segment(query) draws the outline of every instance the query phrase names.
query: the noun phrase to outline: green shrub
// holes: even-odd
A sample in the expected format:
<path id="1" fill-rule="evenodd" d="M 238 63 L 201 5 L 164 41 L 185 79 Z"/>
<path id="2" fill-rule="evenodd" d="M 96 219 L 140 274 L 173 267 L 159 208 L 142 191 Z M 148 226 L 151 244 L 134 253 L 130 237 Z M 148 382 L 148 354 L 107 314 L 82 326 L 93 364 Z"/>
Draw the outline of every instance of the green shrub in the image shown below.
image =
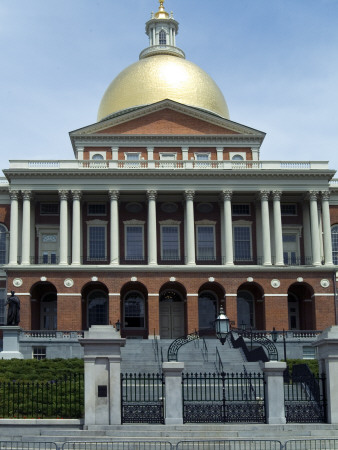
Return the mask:
<path id="1" fill-rule="evenodd" d="M 317 377 L 318 377 L 319 373 L 319 367 L 318 360 L 315 359 L 313 360 L 293 359 L 289 359 L 287 360 L 287 364 L 289 371 L 289 373 L 292 374 L 293 367 L 294 365 L 303 364 L 307 364 L 312 373 Z"/>

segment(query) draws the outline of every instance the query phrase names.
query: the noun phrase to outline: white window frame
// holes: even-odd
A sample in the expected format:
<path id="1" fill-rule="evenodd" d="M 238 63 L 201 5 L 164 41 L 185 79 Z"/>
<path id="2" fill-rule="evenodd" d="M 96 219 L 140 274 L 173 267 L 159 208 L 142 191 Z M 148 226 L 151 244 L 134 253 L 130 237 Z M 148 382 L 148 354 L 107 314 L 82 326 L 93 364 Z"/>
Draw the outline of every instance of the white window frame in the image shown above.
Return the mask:
<path id="1" fill-rule="evenodd" d="M 87 215 L 90 216 L 106 216 L 107 214 L 107 204 L 104 202 L 88 202 L 87 205 Z M 102 214 L 90 213 L 89 208 L 89 206 L 93 206 L 94 205 L 104 205 L 105 207 L 105 213 Z"/>
<path id="2" fill-rule="evenodd" d="M 0 265 L 7 264 L 8 263 L 9 251 L 9 234 L 8 229 L 4 223 L 1 223 L 0 225 L 2 229 L 3 227 L 3 232 L 0 233 L 4 235 L 5 243 L 5 262 L 2 264 L 0 262 Z"/>
<path id="3" fill-rule="evenodd" d="M 144 228 L 145 222 L 134 219 L 132 220 L 122 222 L 124 223 L 124 259 L 127 261 L 143 261 L 145 258 L 145 251 L 144 232 Z M 139 259 L 129 258 L 128 259 L 127 250 L 127 228 L 130 227 L 141 227 L 142 231 L 142 255 Z"/>
<path id="4" fill-rule="evenodd" d="M 47 354 L 46 347 L 44 346 L 35 346 L 33 347 L 32 348 L 32 359 L 40 360 L 45 359 L 47 358 Z"/>
<path id="5" fill-rule="evenodd" d="M 106 160 L 107 158 L 107 152 L 105 151 L 89 151 L 89 156 L 90 160 L 99 161 Z M 99 155 L 103 157 L 103 159 L 94 159 L 92 158 L 96 155 Z"/>
<path id="6" fill-rule="evenodd" d="M 6 295 L 7 291 L 6 288 L 0 288 L 0 294 L 1 292 L 0 299 L 0 325 L 6 325 L 7 320 L 6 316 L 6 312 L 5 303 L 7 299 L 6 300 Z"/>
<path id="7" fill-rule="evenodd" d="M 97 219 L 93 220 L 91 220 L 86 222 L 87 226 L 87 261 L 107 261 L 107 226 L 108 222 Z M 105 252 L 104 258 L 95 258 L 90 256 L 90 228 L 94 227 L 100 227 L 104 228 L 105 248 Z"/>
<path id="8" fill-rule="evenodd" d="M 51 264 L 51 255 L 55 253 L 56 260 L 56 264 L 59 257 L 60 245 L 59 232 L 59 228 L 54 225 L 36 225 L 36 231 L 38 239 L 38 264 L 44 264 L 43 261 L 44 255 L 48 253 L 48 263 L 46 264 Z M 55 249 L 45 249 L 43 245 L 43 235 L 56 235 L 56 242 Z"/>
<path id="9" fill-rule="evenodd" d="M 296 237 L 296 261 L 298 258 L 299 262 L 301 257 L 300 246 L 300 237 L 301 239 L 302 226 L 293 226 L 287 225 L 289 226 L 283 226 L 282 229 L 282 240 L 284 235 L 295 235 Z M 284 241 L 283 243 L 283 262 L 284 260 Z"/>
<path id="10" fill-rule="evenodd" d="M 338 241 L 336 246 L 335 248 L 334 245 L 335 243 L 332 239 L 332 256 L 333 262 L 334 264 L 336 260 L 337 262 L 336 266 L 337 264 L 338 266 Z M 333 234 L 337 234 L 337 240 L 338 240 L 338 224 L 336 223 L 331 226 L 331 240 L 332 238 L 332 232 L 333 228 L 337 228 L 337 233 L 336 232 Z"/>
<path id="11" fill-rule="evenodd" d="M 197 221 L 195 222 L 196 244 L 196 253 L 197 261 L 215 261 L 217 256 L 216 253 L 216 228 L 215 230 L 216 222 L 214 221 L 204 220 L 202 221 Z M 201 259 L 201 255 L 199 255 L 199 249 L 198 232 L 198 228 L 200 227 L 209 227 L 213 229 L 213 257 L 208 259 L 205 258 Z"/>
<path id="12" fill-rule="evenodd" d="M 210 161 L 211 159 L 211 152 L 195 152 L 194 155 L 195 161 L 202 161 L 200 162 Z M 207 158 L 205 159 L 199 159 L 199 156 L 204 156 L 207 155 Z"/>
<path id="13" fill-rule="evenodd" d="M 281 216 L 284 217 L 297 217 L 298 215 L 298 207 L 297 203 L 293 202 L 281 202 Z M 295 206 L 295 214 L 284 214 L 282 211 L 282 206 L 285 205 L 290 205 Z"/>
<path id="14" fill-rule="evenodd" d="M 237 203 L 232 203 L 232 216 L 239 217 L 243 216 L 247 217 L 251 216 L 251 204 L 249 203 L 241 203 L 235 202 Z M 249 207 L 249 212 L 248 214 L 244 213 L 234 213 L 234 206 L 241 206 L 239 205 L 244 205 Z"/>
<path id="15" fill-rule="evenodd" d="M 234 260 L 235 262 L 244 261 L 253 261 L 253 252 L 252 231 L 252 222 L 250 221 L 243 220 L 239 220 L 237 221 L 233 221 L 233 254 Z M 235 228 L 241 228 L 239 227 L 245 228 L 249 228 L 250 238 L 250 258 L 246 259 L 236 259 L 235 248 Z"/>
<path id="16" fill-rule="evenodd" d="M 125 160 L 128 161 L 140 161 L 141 159 L 141 152 L 125 152 L 124 155 Z M 129 156 L 137 156 L 137 159 L 129 159 L 128 160 Z"/>
<path id="17" fill-rule="evenodd" d="M 229 159 L 232 161 L 239 162 L 243 160 L 234 160 L 233 157 L 238 155 L 242 157 L 244 162 L 247 159 L 246 156 L 247 155 L 246 152 L 229 152 Z"/>
<path id="18" fill-rule="evenodd" d="M 159 156 L 161 161 L 176 161 L 177 159 L 177 152 L 159 152 Z M 168 156 L 172 156 L 172 158 L 168 158 Z"/>
<path id="19" fill-rule="evenodd" d="M 130 290 L 132 291 L 128 291 L 124 297 L 123 302 L 123 312 L 122 310 L 123 315 L 122 328 L 125 330 L 145 330 L 147 327 L 146 306 L 146 301 L 143 294 L 140 292 L 136 290 Z M 127 326 L 125 325 L 126 321 L 125 308 L 125 304 L 127 297 L 131 294 L 135 294 L 139 295 L 142 300 L 143 298 L 143 313 L 144 313 L 143 317 L 144 325 L 139 327 L 133 327 Z"/>
<path id="20" fill-rule="evenodd" d="M 175 227 L 177 228 L 177 232 L 178 242 L 177 241 L 178 251 L 177 260 L 180 260 L 181 256 L 180 245 L 180 221 L 168 220 L 164 221 L 160 221 L 160 232 L 161 252 L 161 260 L 164 261 L 174 261 L 177 259 L 164 259 L 163 252 L 163 238 L 162 231 L 163 227 Z"/>
<path id="21" fill-rule="evenodd" d="M 52 202 L 45 201 L 41 201 L 39 207 L 39 215 L 44 217 L 47 216 L 59 216 L 60 214 L 60 204 L 59 202 L 51 201 Z M 41 206 L 43 204 L 49 204 L 58 205 L 58 212 L 56 213 L 42 213 Z"/>

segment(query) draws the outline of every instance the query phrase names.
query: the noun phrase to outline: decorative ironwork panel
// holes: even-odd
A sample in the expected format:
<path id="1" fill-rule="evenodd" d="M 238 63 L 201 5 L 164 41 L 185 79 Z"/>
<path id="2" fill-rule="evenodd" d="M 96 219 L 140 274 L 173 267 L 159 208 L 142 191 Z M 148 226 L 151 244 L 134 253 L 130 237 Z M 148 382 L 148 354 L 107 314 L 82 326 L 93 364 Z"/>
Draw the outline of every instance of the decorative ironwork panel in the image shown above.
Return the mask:
<path id="1" fill-rule="evenodd" d="M 321 449 L 330 450 L 334 450 L 338 449 L 338 439 L 306 439 L 302 440 L 290 440 L 285 443 L 285 450 L 317 450 Z"/>
<path id="2" fill-rule="evenodd" d="M 164 379 L 162 374 L 121 374 L 121 409 L 122 423 L 143 423 L 164 424 Z"/>
<path id="3" fill-rule="evenodd" d="M 55 443 L 51 442 L 32 442 L 0 441 L 0 450 L 57 450 L 59 446 Z"/>
<path id="4" fill-rule="evenodd" d="M 183 417 L 184 423 L 225 423 L 232 422 L 265 423 L 264 380 L 262 374 L 227 374 L 223 372 L 219 374 L 184 374 L 182 378 L 183 394 Z"/>
<path id="5" fill-rule="evenodd" d="M 178 354 L 178 350 L 184 345 L 194 340 L 199 339 L 199 334 L 197 331 L 195 332 L 187 335 L 176 339 L 172 342 L 168 349 L 167 357 L 168 361 L 177 361 Z"/>
<path id="6" fill-rule="evenodd" d="M 298 402 L 294 401 L 286 401 L 285 405 L 286 423 L 322 423 L 326 422 L 325 408 L 323 404 L 318 404 L 317 402 L 313 401 Z"/>
<path id="7" fill-rule="evenodd" d="M 173 448 L 172 443 L 165 441 L 136 441 L 104 441 L 96 442 L 98 441 L 76 442 L 70 441 L 63 444 L 62 450 L 172 450 Z"/>
<path id="8" fill-rule="evenodd" d="M 177 443 L 176 450 L 242 450 L 282 450 L 283 447 L 280 441 L 274 440 L 239 440 L 210 440 L 188 441 L 182 441 Z"/>

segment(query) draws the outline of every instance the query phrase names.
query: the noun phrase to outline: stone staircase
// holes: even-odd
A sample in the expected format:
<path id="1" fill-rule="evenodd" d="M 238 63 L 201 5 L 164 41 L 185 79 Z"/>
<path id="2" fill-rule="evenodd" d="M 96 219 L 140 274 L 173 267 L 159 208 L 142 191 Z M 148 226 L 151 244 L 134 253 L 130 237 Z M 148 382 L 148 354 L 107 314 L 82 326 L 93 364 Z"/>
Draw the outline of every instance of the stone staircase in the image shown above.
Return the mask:
<path id="1" fill-rule="evenodd" d="M 168 425 L 141 425 L 137 424 L 109 426 L 93 426 L 89 429 L 64 429 L 60 427 L 44 427 L 40 426 L 32 427 L 15 427 L 8 426 L 4 428 L 0 425 L 1 441 L 44 442 L 54 442 L 60 446 L 66 442 L 84 442 L 141 441 L 166 441 L 176 445 L 179 441 L 194 440 L 239 440 L 243 439 L 256 440 L 277 440 L 284 444 L 287 440 L 296 439 L 308 440 L 315 439 L 338 439 L 338 429 L 336 425 L 324 424 L 297 424 L 275 425 L 235 423 L 229 424 L 204 424 Z M 321 448 L 325 449 L 332 448 L 338 449 L 338 446 L 310 446 L 305 445 L 296 447 L 298 449 Z"/>
<path id="2" fill-rule="evenodd" d="M 227 341 L 223 347 L 217 339 L 210 338 L 203 341 L 202 339 L 190 342 L 182 346 L 178 352 L 178 361 L 185 363 L 185 372 L 215 373 L 216 369 L 216 350 L 218 350 L 223 366 L 224 371 L 228 373 L 238 373 L 243 372 L 243 365 L 248 372 L 261 372 L 259 363 L 248 363 L 245 358 L 241 350 L 232 348 Z M 159 372 L 161 365 L 161 354 L 163 357 L 163 361 L 167 361 L 167 352 L 172 340 L 158 340 L 159 358 L 156 357 L 155 344 L 155 340 L 147 340 L 127 339 L 125 347 L 121 349 L 122 361 L 120 370 L 124 373 L 155 373 Z"/>

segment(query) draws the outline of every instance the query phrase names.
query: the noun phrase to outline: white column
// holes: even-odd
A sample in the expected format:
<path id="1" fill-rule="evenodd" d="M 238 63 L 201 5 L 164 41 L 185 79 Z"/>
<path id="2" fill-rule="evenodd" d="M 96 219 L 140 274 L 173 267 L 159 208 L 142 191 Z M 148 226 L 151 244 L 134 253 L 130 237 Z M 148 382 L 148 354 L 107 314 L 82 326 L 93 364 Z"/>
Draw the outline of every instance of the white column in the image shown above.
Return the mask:
<path id="1" fill-rule="evenodd" d="M 261 203 L 262 225 L 262 232 L 263 254 L 263 265 L 271 265 L 271 251 L 270 232 L 269 209 L 269 191 L 261 191 L 260 194 Z"/>
<path id="2" fill-rule="evenodd" d="M 11 190 L 9 193 L 11 201 L 10 228 L 10 242 L 9 263 L 11 265 L 17 265 L 18 255 L 18 195 L 19 191 Z"/>
<path id="3" fill-rule="evenodd" d="M 182 152 L 182 160 L 188 160 L 188 157 L 189 147 L 183 147 L 181 148 Z"/>
<path id="4" fill-rule="evenodd" d="M 68 265 L 68 190 L 59 190 L 60 204 L 60 230 L 59 232 L 60 238 L 59 265 Z"/>
<path id="5" fill-rule="evenodd" d="M 309 202 L 304 197 L 303 202 L 303 228 L 304 250 L 305 262 L 304 260 L 305 265 L 309 265 L 312 260 L 312 253 L 311 232 L 310 221 Z"/>
<path id="6" fill-rule="evenodd" d="M 217 156 L 217 161 L 223 161 L 223 147 L 218 147 L 216 148 Z"/>
<path id="7" fill-rule="evenodd" d="M 165 362 L 162 364 L 162 368 L 165 379 L 165 424 L 170 425 L 183 425 L 183 415 L 182 382 L 182 373 L 184 369 L 184 363 L 180 362 Z"/>
<path id="8" fill-rule="evenodd" d="M 151 191 L 147 191 L 148 205 L 148 265 L 157 265 L 157 240 L 156 217 L 156 198 L 157 194 L 156 191 L 149 190 Z"/>
<path id="9" fill-rule="evenodd" d="M 282 193 L 279 191 L 273 191 L 273 207 L 274 227 L 275 249 L 275 265 L 280 265 L 278 266 L 284 265 L 283 250 L 282 222 L 281 213 L 281 205 L 280 201 Z"/>
<path id="10" fill-rule="evenodd" d="M 30 202 L 32 196 L 31 191 L 25 191 L 22 191 L 23 205 L 22 231 L 22 257 L 21 264 L 26 265 L 30 265 L 30 236 L 31 232 L 30 227 L 31 223 L 31 219 L 30 215 L 31 211 L 31 206 Z"/>
<path id="11" fill-rule="evenodd" d="M 286 423 L 284 399 L 284 383 L 283 374 L 286 368 L 286 362 L 268 361 L 270 362 L 260 363 L 261 368 L 264 373 L 265 383 L 265 393 L 266 415 L 266 420 L 268 424 L 284 424 Z"/>
<path id="12" fill-rule="evenodd" d="M 155 168 L 154 155 L 154 147 L 147 147 L 147 151 L 148 167 L 149 169 L 154 168 Z"/>
<path id="13" fill-rule="evenodd" d="M 322 192 L 322 213 L 323 229 L 324 249 L 324 253 L 325 265 L 333 265 L 332 252 L 331 228 L 330 214 L 329 207 L 329 199 L 330 195 L 328 191 L 324 191 L 326 192 Z"/>
<path id="14" fill-rule="evenodd" d="M 224 205 L 224 231 L 225 253 L 225 258 L 223 263 L 226 265 L 233 265 L 234 261 L 233 260 L 233 240 L 232 217 L 232 208 L 231 203 L 232 195 L 232 191 L 228 190 L 223 190 L 222 194 Z"/>
<path id="15" fill-rule="evenodd" d="M 314 191 L 309 191 L 310 205 L 310 209 L 311 231 L 312 253 L 312 265 L 317 266 L 321 266 L 320 251 L 319 233 L 318 216 L 318 211 L 317 198 L 318 192 Z"/>
<path id="16" fill-rule="evenodd" d="M 195 235 L 194 212 L 194 191 L 185 191 L 184 195 L 186 202 L 186 219 L 185 223 L 186 233 L 185 233 L 187 241 L 186 264 L 189 265 L 196 265 L 195 258 Z"/>
<path id="17" fill-rule="evenodd" d="M 119 214 L 118 207 L 119 191 L 113 190 L 109 190 L 110 206 L 110 212 L 111 216 L 110 217 L 110 265 L 119 265 Z"/>
<path id="18" fill-rule="evenodd" d="M 81 265 L 81 201 L 80 203 L 81 195 L 81 191 L 75 190 L 71 191 L 73 202 L 72 238 L 72 265 Z"/>

